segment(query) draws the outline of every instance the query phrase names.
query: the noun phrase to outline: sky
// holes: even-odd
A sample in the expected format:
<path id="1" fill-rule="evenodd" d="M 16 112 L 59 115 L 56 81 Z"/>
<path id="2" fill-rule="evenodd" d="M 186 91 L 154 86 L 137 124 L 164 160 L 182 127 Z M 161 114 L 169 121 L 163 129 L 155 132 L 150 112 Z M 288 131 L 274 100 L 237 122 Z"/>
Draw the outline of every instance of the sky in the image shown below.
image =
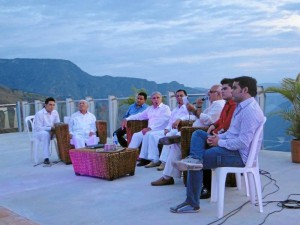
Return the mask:
<path id="1" fill-rule="evenodd" d="M 0 58 L 4 59 L 23 58 L 31 58 L 62 59 L 69 60 L 91 75 L 100 76 L 108 75 L 116 77 L 128 77 L 141 78 L 160 83 L 175 81 L 189 87 L 201 87 L 208 88 L 225 77 L 233 77 L 245 75 L 255 77 L 259 84 L 280 82 L 284 77 L 295 78 L 300 71 L 300 0 L 185 0 L 62 0 L 0 0 Z"/>

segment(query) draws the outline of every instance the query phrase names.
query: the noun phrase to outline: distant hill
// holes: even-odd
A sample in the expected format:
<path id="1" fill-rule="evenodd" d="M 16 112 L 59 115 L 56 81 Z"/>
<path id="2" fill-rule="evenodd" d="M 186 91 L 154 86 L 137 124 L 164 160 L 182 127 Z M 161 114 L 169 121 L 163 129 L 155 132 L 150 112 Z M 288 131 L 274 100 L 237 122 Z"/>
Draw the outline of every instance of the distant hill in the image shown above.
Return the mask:
<path id="1" fill-rule="evenodd" d="M 0 104 L 13 104 L 19 101 L 25 100 L 30 102 L 34 100 L 44 100 L 45 98 L 45 96 L 39 95 L 37 94 L 24 92 L 20 90 L 14 90 L 9 88 L 2 85 L 0 85 Z"/>
<path id="2" fill-rule="evenodd" d="M 167 93 L 167 91 L 175 91 L 178 89 L 185 89 L 189 94 L 205 91 L 205 89 L 198 89 L 186 87 L 184 85 L 174 81 L 167 83 L 158 84 L 154 82 L 143 79 L 124 77 L 113 77 L 108 75 L 102 76 L 93 76 L 83 71 L 73 63 L 67 60 L 55 59 L 0 59 L 0 84 L 4 85 L 10 88 L 47 96 L 51 96 L 63 99 L 67 97 L 78 99 L 88 96 L 95 98 L 105 98 L 109 95 L 114 95 L 120 97 L 125 97 L 133 94 L 132 87 L 139 89 L 144 88 L 149 94 L 154 91 L 159 91 L 163 94 Z"/>

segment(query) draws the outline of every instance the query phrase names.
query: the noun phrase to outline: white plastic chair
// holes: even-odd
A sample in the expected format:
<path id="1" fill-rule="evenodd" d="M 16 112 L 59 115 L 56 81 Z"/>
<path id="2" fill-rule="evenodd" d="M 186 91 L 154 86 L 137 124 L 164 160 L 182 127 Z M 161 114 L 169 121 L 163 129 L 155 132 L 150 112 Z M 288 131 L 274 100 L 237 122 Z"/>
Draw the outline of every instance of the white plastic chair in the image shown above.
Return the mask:
<path id="1" fill-rule="evenodd" d="M 223 217 L 224 205 L 225 179 L 226 180 L 227 173 L 236 173 L 237 185 L 238 189 L 242 188 L 241 187 L 241 173 L 243 173 L 245 180 L 245 185 L 247 193 L 250 197 L 252 204 L 255 204 L 255 191 L 256 193 L 260 212 L 263 212 L 262 198 L 261 185 L 258 162 L 258 152 L 261 146 L 258 146 L 259 139 L 261 135 L 263 130 L 263 126 L 266 120 L 266 116 L 263 122 L 258 128 L 251 143 L 250 150 L 247 162 L 245 167 L 219 167 L 212 170 L 212 189 L 211 202 L 217 202 L 218 206 L 217 216 L 219 218 Z"/>
<path id="2" fill-rule="evenodd" d="M 37 163 L 38 161 L 38 154 L 37 150 L 38 146 L 38 141 L 37 139 L 33 137 L 33 131 L 32 133 L 34 126 L 34 116 L 27 116 L 25 119 L 25 125 L 28 136 L 30 141 L 31 159 L 35 158 L 34 159 L 34 162 Z M 30 130 L 31 127 L 31 132 Z"/>
<path id="3" fill-rule="evenodd" d="M 32 159 L 34 159 L 35 164 L 37 164 L 39 159 L 38 154 L 38 149 L 39 143 L 38 139 L 37 139 L 33 136 L 34 122 L 34 117 L 36 116 L 27 116 L 25 119 L 25 123 L 26 131 L 27 131 L 30 142 L 31 158 Z M 56 149 L 57 152 L 57 145 L 55 137 L 54 139 L 50 140 L 50 156 L 52 153 L 52 145 L 53 147 L 53 144 Z M 58 152 L 57 155 L 59 155 Z M 31 127 L 31 132 L 30 130 Z"/>

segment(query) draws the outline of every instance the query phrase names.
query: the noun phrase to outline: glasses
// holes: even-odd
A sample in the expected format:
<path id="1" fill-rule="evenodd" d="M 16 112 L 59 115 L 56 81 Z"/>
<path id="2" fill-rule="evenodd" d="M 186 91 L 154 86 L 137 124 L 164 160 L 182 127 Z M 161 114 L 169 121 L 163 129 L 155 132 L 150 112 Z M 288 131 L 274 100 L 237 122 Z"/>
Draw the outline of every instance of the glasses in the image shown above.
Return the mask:
<path id="1" fill-rule="evenodd" d="M 215 93 L 219 91 L 214 91 L 210 90 L 209 93 Z"/>

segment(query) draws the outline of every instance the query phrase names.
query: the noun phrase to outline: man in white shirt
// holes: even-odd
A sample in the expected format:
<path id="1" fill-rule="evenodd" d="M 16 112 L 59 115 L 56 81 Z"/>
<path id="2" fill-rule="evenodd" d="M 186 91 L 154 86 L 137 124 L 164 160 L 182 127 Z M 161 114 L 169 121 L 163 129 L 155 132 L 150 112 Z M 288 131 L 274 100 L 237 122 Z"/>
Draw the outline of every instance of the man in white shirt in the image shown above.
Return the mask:
<path id="1" fill-rule="evenodd" d="M 143 166 L 148 164 L 152 161 L 157 164 L 158 158 L 154 155 L 149 155 L 148 153 L 150 132 L 162 130 L 167 126 L 171 113 L 169 106 L 165 105 L 162 101 L 162 96 L 160 92 L 154 92 L 151 96 L 152 105 L 142 112 L 138 113 L 139 114 L 132 115 L 124 119 L 122 126 L 126 127 L 128 120 L 148 120 L 148 127 L 143 129 L 139 132 L 133 134 L 131 141 L 128 147 L 131 148 L 138 148 L 142 142 L 142 147 L 141 152 L 139 156 L 141 160 L 137 166 Z"/>
<path id="2" fill-rule="evenodd" d="M 92 113 L 88 112 L 88 104 L 86 100 L 80 100 L 78 107 L 79 107 L 79 111 L 76 112 L 72 114 L 69 123 L 69 130 L 71 138 L 71 144 L 75 145 L 75 149 L 85 147 L 85 145 L 94 145 L 98 143 L 99 139 L 96 135 L 96 123 L 95 125 L 96 120 L 95 116 Z"/>
<path id="3" fill-rule="evenodd" d="M 219 119 L 221 112 L 225 104 L 225 100 L 222 99 L 221 88 L 223 87 L 220 85 L 213 85 L 210 89 L 208 93 L 208 97 L 211 104 L 202 112 L 202 100 L 197 98 L 197 105 L 196 109 L 192 104 L 187 104 L 187 108 L 194 113 L 194 114 L 198 119 L 193 123 L 193 127 L 207 127 L 211 124 L 215 122 Z M 153 186 L 171 185 L 175 183 L 173 178 L 180 178 L 181 172 L 176 168 L 172 164 L 173 161 L 177 161 L 181 159 L 181 152 L 180 143 L 169 145 L 164 147 L 170 148 L 169 152 L 163 172 L 163 176 L 157 180 L 150 183 Z M 177 119 L 177 123 L 181 122 Z M 187 119 L 189 118 L 184 118 Z"/>
<path id="4" fill-rule="evenodd" d="M 49 148 L 50 144 L 50 140 L 54 130 L 54 123 L 56 123 L 60 122 L 60 120 L 58 112 L 54 109 L 55 107 L 55 99 L 51 97 L 50 97 L 45 100 L 45 104 L 43 109 L 39 111 L 35 114 L 34 123 L 33 134 L 36 139 L 40 142 L 42 143 L 43 148 L 44 160 L 44 164 L 50 164 L 49 157 L 50 159 L 50 153 Z"/>
<path id="5" fill-rule="evenodd" d="M 186 91 L 184 90 L 177 90 L 175 96 L 176 94 L 176 100 L 178 105 L 172 110 L 170 119 L 169 120 L 168 124 L 164 130 L 154 131 L 150 133 L 149 134 L 148 148 L 142 148 L 141 153 L 141 155 L 146 155 L 153 156 L 149 158 L 153 158 L 152 162 L 146 165 L 145 168 L 149 168 L 158 166 L 160 165 L 159 156 L 159 152 L 158 145 L 159 139 L 165 136 L 168 136 L 177 134 L 178 130 L 178 123 L 174 123 L 179 119 L 186 117 L 190 114 L 189 113 L 186 107 L 183 103 L 183 97 L 187 95 Z M 162 153 L 161 158 L 163 159 L 167 157 L 168 153 L 168 152 L 163 150 Z M 142 151 L 146 151 L 147 152 L 142 152 Z"/>

